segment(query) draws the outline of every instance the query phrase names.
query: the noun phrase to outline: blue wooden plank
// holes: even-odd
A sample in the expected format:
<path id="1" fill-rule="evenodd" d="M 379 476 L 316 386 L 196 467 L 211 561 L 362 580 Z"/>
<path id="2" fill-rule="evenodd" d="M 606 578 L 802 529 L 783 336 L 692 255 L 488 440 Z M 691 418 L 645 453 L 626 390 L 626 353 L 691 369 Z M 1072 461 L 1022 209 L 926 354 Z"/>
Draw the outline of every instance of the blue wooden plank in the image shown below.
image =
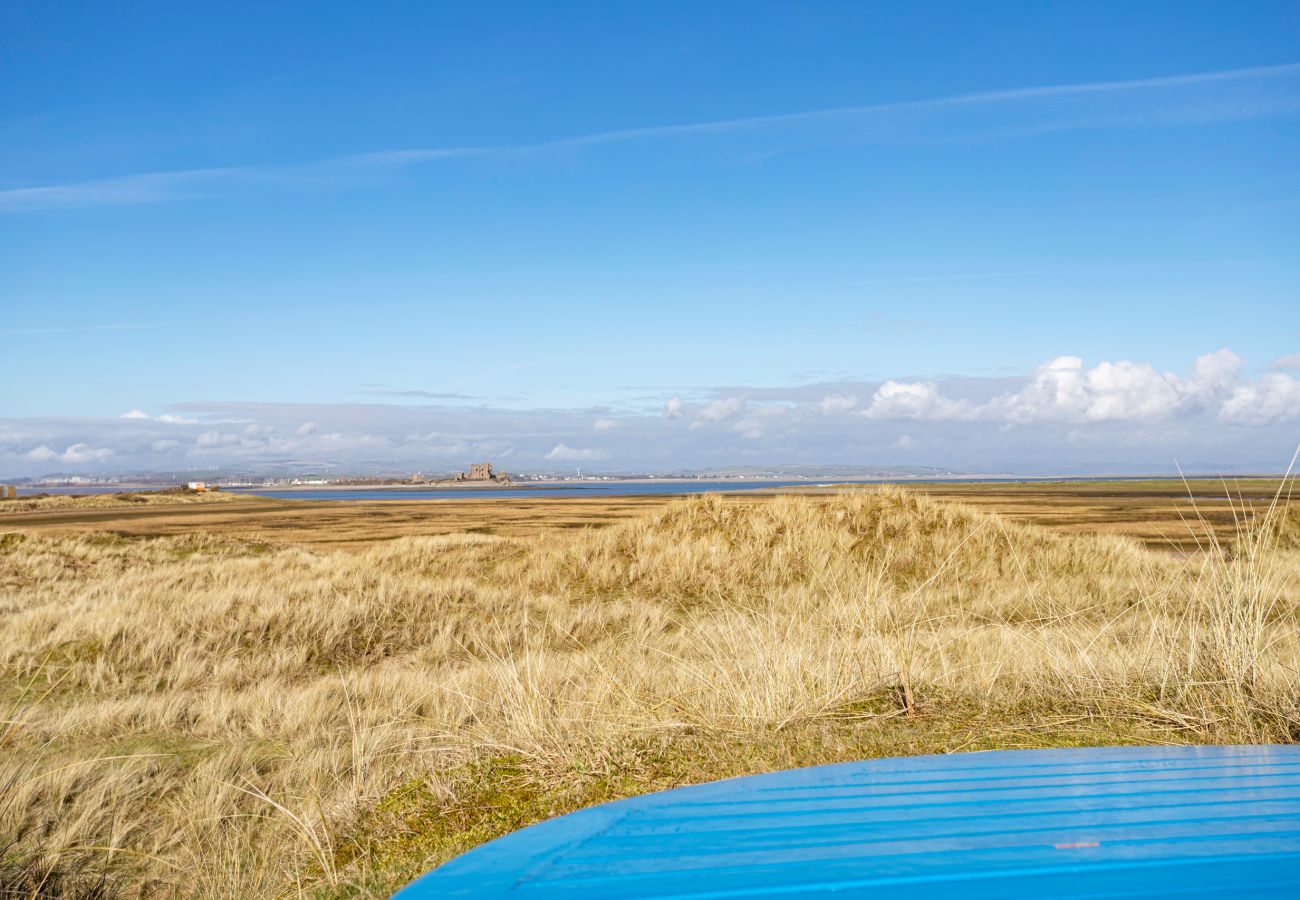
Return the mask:
<path id="1" fill-rule="evenodd" d="M 401 900 L 459 897 L 576 900 L 603 898 L 901 898 L 1142 897 L 1207 896 L 1300 897 L 1300 746 L 1101 748 L 995 752 L 863 761 L 773 773 L 671 790 L 594 807 L 514 832 L 446 863 L 398 893 Z"/>

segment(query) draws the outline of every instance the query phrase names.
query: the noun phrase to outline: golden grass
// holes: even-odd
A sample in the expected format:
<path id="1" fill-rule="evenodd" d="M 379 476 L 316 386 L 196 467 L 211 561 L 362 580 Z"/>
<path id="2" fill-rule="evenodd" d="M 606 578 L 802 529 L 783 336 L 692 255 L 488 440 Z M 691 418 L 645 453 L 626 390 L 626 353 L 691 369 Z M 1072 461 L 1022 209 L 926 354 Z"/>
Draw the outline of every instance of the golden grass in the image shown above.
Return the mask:
<path id="1" fill-rule="evenodd" d="M 515 827 L 580 805 L 690 781 L 863 756 L 1006 746 L 1163 741 L 1291 741 L 1300 736 L 1297 514 L 1283 505 L 1228 543 L 1187 555 L 1154 552 L 1125 537 L 1064 535 L 894 489 L 818 497 L 782 496 L 760 503 L 699 496 L 604 530 L 552 531 L 528 538 L 487 535 L 411 536 L 350 553 L 274 545 L 232 536 L 0 535 L 0 667 L 8 712 L 0 741 L 0 887 L 61 893 L 227 896 L 314 894 L 380 896 L 454 853 Z"/>
<path id="2" fill-rule="evenodd" d="M 175 490 L 147 490 L 147 491 L 98 494 L 56 494 L 37 496 L 19 497 L 15 499 L 0 501 L 0 516 L 62 510 L 90 510 L 129 509 L 141 507 L 160 507 L 204 505 L 226 503 L 237 499 L 237 495 L 212 491 L 197 493 Z"/>
<path id="3" fill-rule="evenodd" d="M 54 499 L 38 510 L 0 503 L 4 528 L 55 536 L 71 536 L 106 530 L 127 537 L 180 536 L 199 532 L 318 548 L 360 550 L 401 537 L 467 533 L 529 538 L 557 529 L 605 527 L 661 510 L 676 499 L 669 495 L 554 497 L 541 490 L 516 497 L 414 500 L 398 489 L 385 501 L 281 500 L 243 494 L 151 495 L 143 502 L 128 494 L 121 501 L 102 495 Z M 1044 525 L 1065 534 L 1103 533 L 1135 537 L 1154 549 L 1191 551 L 1211 533 L 1228 541 L 1256 509 L 1267 509 L 1282 482 L 1276 478 L 1246 478 L 1226 483 L 1218 480 L 1156 480 L 995 483 L 911 483 L 895 487 L 1001 514 L 1012 521 Z M 796 487 L 784 492 L 820 496 L 841 492 L 876 491 L 879 486 L 846 484 L 828 488 Z M 773 492 L 748 490 L 729 495 L 729 503 L 768 503 Z M 1195 530 L 1187 527 L 1189 516 L 1197 522 Z"/>

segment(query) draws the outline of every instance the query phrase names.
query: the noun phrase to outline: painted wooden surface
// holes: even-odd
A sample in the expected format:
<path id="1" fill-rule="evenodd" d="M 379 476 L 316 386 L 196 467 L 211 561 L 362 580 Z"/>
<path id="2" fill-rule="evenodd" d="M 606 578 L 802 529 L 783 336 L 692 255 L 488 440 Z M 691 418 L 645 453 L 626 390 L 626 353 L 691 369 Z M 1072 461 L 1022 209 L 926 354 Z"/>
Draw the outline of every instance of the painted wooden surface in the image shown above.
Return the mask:
<path id="1" fill-rule="evenodd" d="M 947 898 L 1248 896 L 1300 898 L 1300 746 L 1148 747 L 1010 751 L 873 760 L 773 773 L 666 791 L 586 809 L 515 832 L 451 860 L 398 893 L 401 900 L 463 897 L 574 900 L 597 898 Z"/>

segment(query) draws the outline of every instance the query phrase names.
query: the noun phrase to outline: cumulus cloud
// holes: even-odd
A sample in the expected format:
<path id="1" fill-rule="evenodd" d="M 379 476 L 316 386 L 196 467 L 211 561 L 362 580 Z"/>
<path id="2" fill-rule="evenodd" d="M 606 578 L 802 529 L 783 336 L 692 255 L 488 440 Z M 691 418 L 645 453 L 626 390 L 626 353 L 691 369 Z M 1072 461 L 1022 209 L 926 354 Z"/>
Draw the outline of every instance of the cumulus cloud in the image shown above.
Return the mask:
<path id="1" fill-rule="evenodd" d="M 1270 368 L 1281 371 L 1300 371 L 1300 353 L 1294 353 L 1279 358 L 1273 361 Z"/>
<path id="2" fill-rule="evenodd" d="M 1203 401 L 1210 401 L 1221 398 L 1228 392 L 1239 378 L 1244 360 L 1230 350 L 1224 348 L 1214 352 L 1202 355 L 1195 360 L 1189 391 Z"/>
<path id="3" fill-rule="evenodd" d="M 734 417 L 742 412 L 745 407 L 745 401 L 738 397 L 730 397 L 709 403 L 698 415 L 698 421 L 707 422 L 720 422 Z"/>
<path id="4" fill-rule="evenodd" d="M 199 424 L 198 420 L 174 414 L 163 414 L 156 417 L 152 417 L 142 410 L 134 409 L 122 414 L 119 418 L 146 421 L 156 421 L 161 423 L 177 425 L 190 425 Z"/>
<path id="5" fill-rule="evenodd" d="M 106 460 L 114 455 L 112 450 L 108 448 L 94 448 L 82 442 L 69 446 L 59 458 L 64 462 L 74 464 L 81 464 Z"/>
<path id="6" fill-rule="evenodd" d="M 875 394 L 870 405 L 860 413 L 867 418 L 940 422 L 985 420 L 1013 424 L 1057 423 L 1072 424 L 1157 421 L 1214 408 L 1238 388 L 1242 359 L 1226 349 L 1198 357 L 1187 377 L 1156 370 L 1151 364 L 1126 361 L 1103 361 L 1088 369 L 1079 356 L 1059 356 L 1041 365 L 1020 389 L 1003 393 L 980 405 L 946 396 L 935 382 L 886 382 Z"/>
<path id="7" fill-rule="evenodd" d="M 114 455 L 112 450 L 108 448 L 95 448 L 83 442 L 78 442 L 69 446 L 61 453 L 54 450 L 47 445 L 40 445 L 24 454 L 24 458 L 30 461 L 40 462 L 57 461 L 72 464 L 82 464 L 100 462 L 106 460 Z"/>
<path id="8" fill-rule="evenodd" d="M 1158 373 L 1151 365 L 1126 362 L 1103 362 L 1090 370 L 1085 369 L 1081 357 L 1067 356 L 1057 358 L 1039 367 L 1028 387 L 1017 393 L 1003 397 L 988 408 L 997 417 L 1013 422 L 1052 421 L 1072 422 L 1162 418 L 1175 410 L 1181 402 L 1176 377 Z"/>
<path id="9" fill-rule="evenodd" d="M 591 448 L 581 448 L 571 447 L 561 442 L 555 446 L 545 455 L 545 459 L 553 461 L 597 461 L 607 459 L 608 455 L 605 451 Z"/>
<path id="10" fill-rule="evenodd" d="M 1025 389 L 994 399 L 983 412 L 990 417 L 1014 423 L 1045 421 L 1071 423 L 1145 421 L 1162 420 L 1182 413 L 1198 411 L 1223 398 L 1237 379 L 1242 360 L 1227 349 L 1199 357 L 1194 363 L 1191 376 L 1184 378 L 1169 372 L 1159 373 L 1151 364 L 1126 361 L 1101 362 L 1091 369 L 1085 368 L 1081 358 L 1073 356 L 1058 357 L 1040 366 Z"/>
<path id="11" fill-rule="evenodd" d="M 859 401 L 857 395 L 827 395 L 822 400 L 820 404 L 820 409 L 822 413 L 827 415 L 840 412 L 845 412 L 856 407 Z"/>
<path id="12" fill-rule="evenodd" d="M 195 442 L 195 446 L 199 448 L 217 448 L 230 446 L 240 443 L 238 435 L 223 433 L 217 430 L 208 430 L 199 435 Z"/>
<path id="13" fill-rule="evenodd" d="M 1093 471 L 1153 471 L 1177 459 L 1204 472 L 1222 465 L 1261 469 L 1285 463 L 1294 449 L 1300 405 L 1300 376 L 1278 370 L 1250 374 L 1236 355 L 1224 350 L 1202 356 L 1175 374 L 1132 359 L 1088 362 L 1074 355 L 1052 358 L 1027 375 L 919 380 L 817 382 L 776 387 L 759 385 L 699 386 L 714 401 L 694 404 L 675 396 L 661 406 L 593 412 L 592 407 L 528 409 L 475 405 L 209 403 L 175 404 L 173 418 L 0 418 L 0 480 L 60 472 L 212 467 L 239 472 L 279 473 L 335 471 L 374 473 L 452 470 L 481 459 L 505 462 L 520 472 L 615 459 L 621 471 L 657 472 L 745 463 L 764 465 L 796 462 L 877 465 L 896 461 L 901 450 L 916 464 L 990 471 L 1062 472 L 1070 465 Z"/>
<path id="14" fill-rule="evenodd" d="M 973 418 L 975 411 L 966 401 L 949 399 L 941 394 L 936 384 L 929 382 L 910 382 L 888 381 L 875 392 L 869 406 L 859 414 L 868 419 L 882 419 L 944 421 L 961 420 Z"/>
<path id="15" fill-rule="evenodd" d="M 1228 422 L 1245 425 L 1261 425 L 1289 421 L 1300 417 L 1300 380 L 1279 372 L 1265 374 L 1257 383 L 1237 385 L 1224 402 L 1219 417 Z"/>

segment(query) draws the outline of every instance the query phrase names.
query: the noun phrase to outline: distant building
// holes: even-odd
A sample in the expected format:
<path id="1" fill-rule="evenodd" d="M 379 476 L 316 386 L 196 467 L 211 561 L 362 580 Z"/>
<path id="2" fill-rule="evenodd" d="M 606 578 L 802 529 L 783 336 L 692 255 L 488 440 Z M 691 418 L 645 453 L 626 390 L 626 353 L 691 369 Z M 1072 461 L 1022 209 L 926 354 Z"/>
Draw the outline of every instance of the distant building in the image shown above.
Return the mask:
<path id="1" fill-rule="evenodd" d="M 458 473 L 455 480 L 459 482 L 469 481 L 478 482 L 502 482 L 509 481 L 509 477 L 504 473 L 495 472 L 490 462 L 483 462 L 471 464 L 468 472 Z"/>
<path id="2" fill-rule="evenodd" d="M 187 489 L 194 492 L 204 492 L 208 490 L 206 482 L 198 481 L 191 481 L 187 483 Z"/>

